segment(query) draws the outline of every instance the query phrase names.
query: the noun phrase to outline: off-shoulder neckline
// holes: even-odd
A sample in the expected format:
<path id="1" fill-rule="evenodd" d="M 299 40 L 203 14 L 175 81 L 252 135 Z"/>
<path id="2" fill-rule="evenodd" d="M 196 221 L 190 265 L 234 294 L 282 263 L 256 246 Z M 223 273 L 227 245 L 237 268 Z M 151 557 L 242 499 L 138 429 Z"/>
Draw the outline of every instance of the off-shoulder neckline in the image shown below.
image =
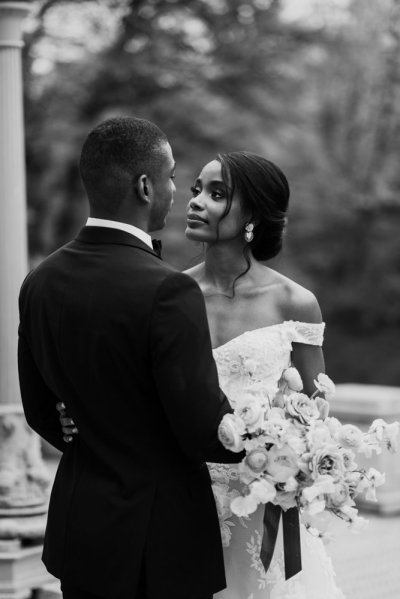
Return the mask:
<path id="1" fill-rule="evenodd" d="M 325 327 L 325 322 L 317 323 L 311 323 L 299 321 L 287 320 L 289 321 L 282 321 L 284 322 L 263 326 L 265 327 L 259 327 L 255 329 L 252 329 L 245 331 L 242 333 L 222 344 L 212 349 L 213 352 L 218 350 L 228 345 L 234 341 L 239 339 L 245 335 L 251 333 L 264 331 L 264 330 L 283 326 L 288 324 L 293 325 L 304 325 L 314 327 L 321 327 L 321 326 Z"/>

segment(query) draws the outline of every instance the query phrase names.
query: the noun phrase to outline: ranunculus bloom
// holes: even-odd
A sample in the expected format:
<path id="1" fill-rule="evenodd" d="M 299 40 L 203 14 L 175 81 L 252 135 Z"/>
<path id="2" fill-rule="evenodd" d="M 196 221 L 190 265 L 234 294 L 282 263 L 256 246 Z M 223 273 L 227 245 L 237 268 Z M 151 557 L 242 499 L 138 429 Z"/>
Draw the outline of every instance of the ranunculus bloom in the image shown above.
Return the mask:
<path id="1" fill-rule="evenodd" d="M 249 394 L 248 394 L 237 401 L 235 408 L 235 415 L 242 419 L 250 433 L 255 431 L 263 425 L 265 410 L 259 397 Z"/>
<path id="2" fill-rule="evenodd" d="M 329 400 L 333 398 L 335 394 L 335 385 L 331 379 L 324 373 L 320 373 L 314 383 L 317 389 L 322 393 L 324 393 L 326 399 Z"/>
<path id="3" fill-rule="evenodd" d="M 288 446 L 278 447 L 275 444 L 268 452 L 268 458 L 267 471 L 268 473 L 274 481 L 284 483 L 291 477 L 293 477 L 297 475 L 299 471 L 298 458 L 295 452 Z"/>
<path id="4" fill-rule="evenodd" d="M 249 495 L 235 497 L 231 502 L 231 511 L 239 517 L 247 516 L 255 511 L 256 511 L 259 501 L 251 494 L 247 494 Z"/>
<path id="5" fill-rule="evenodd" d="M 254 449 L 247 454 L 245 460 L 246 465 L 254 472 L 257 474 L 259 474 L 264 471 L 267 465 L 268 457 L 268 451 L 264 448 L 260 447 Z"/>
<path id="6" fill-rule="evenodd" d="M 299 420 L 303 424 L 310 424 L 314 420 L 318 419 L 320 415 L 318 408 L 314 400 L 310 399 L 307 395 L 299 393 L 294 393 L 286 398 L 285 405 L 287 413 L 291 416 Z"/>
<path id="7" fill-rule="evenodd" d="M 218 428 L 218 437 L 223 446 L 230 451 L 237 453 L 244 449 L 242 435 L 245 431 L 244 425 L 238 417 L 233 414 L 225 414 Z"/>
<path id="8" fill-rule="evenodd" d="M 343 456 L 339 448 L 333 445 L 328 446 L 317 449 L 314 453 L 311 460 L 311 465 L 312 473 L 315 479 L 321 476 L 328 475 L 336 479 L 341 478 L 345 471 L 343 460 Z"/>
<path id="9" fill-rule="evenodd" d="M 282 377 L 286 382 L 288 386 L 291 390 L 299 392 L 303 389 L 303 383 L 300 375 L 297 369 L 293 367 L 290 367 L 283 371 Z"/>
<path id="10" fill-rule="evenodd" d="M 338 432 L 336 436 L 337 441 L 342 447 L 356 450 L 360 449 L 363 444 L 363 433 L 359 428 L 354 425 L 350 424 L 344 424 Z"/>
<path id="11" fill-rule="evenodd" d="M 329 428 L 323 423 L 319 420 L 313 422 L 307 434 L 308 441 L 313 449 L 320 447 L 323 445 L 330 444 L 333 442 Z"/>

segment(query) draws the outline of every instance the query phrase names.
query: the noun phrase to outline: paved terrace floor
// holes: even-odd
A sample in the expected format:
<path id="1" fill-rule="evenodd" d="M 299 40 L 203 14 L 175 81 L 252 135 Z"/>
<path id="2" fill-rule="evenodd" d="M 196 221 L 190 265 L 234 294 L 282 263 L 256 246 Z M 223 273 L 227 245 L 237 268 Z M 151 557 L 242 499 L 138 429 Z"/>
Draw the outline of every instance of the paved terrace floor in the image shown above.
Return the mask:
<path id="1" fill-rule="evenodd" d="M 400 516 L 381 516 L 359 512 L 370 521 L 368 528 L 358 534 L 347 534 L 340 537 L 328 545 L 327 549 L 332 559 L 337 577 L 337 582 L 345 594 L 347 599 L 400 599 Z"/>

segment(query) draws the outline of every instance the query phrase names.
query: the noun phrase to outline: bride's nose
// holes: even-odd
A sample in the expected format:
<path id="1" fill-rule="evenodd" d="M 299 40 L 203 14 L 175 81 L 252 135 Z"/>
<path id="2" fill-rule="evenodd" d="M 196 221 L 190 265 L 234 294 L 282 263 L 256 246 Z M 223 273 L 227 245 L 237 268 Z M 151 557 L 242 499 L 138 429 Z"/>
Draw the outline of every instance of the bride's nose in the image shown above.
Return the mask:
<path id="1" fill-rule="evenodd" d="M 201 193 L 197 196 L 193 197 L 189 200 L 188 207 L 189 208 L 192 210 L 202 210 L 203 208 L 200 197 Z"/>

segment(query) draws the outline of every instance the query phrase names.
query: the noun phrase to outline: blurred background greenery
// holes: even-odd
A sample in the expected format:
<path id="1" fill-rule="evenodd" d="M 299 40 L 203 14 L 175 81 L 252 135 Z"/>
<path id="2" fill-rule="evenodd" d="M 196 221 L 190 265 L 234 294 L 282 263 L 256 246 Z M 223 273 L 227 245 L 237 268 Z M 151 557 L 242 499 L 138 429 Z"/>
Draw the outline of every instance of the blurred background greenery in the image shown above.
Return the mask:
<path id="1" fill-rule="evenodd" d="M 166 230 L 162 232 L 165 259 L 182 270 L 201 258 L 202 248 L 184 240 L 185 205 L 190 196 L 189 187 L 202 165 L 221 151 L 245 149 L 261 153 L 282 167 L 291 184 L 290 216 L 283 253 L 271 265 L 317 293 L 327 323 L 326 348 L 327 371 L 335 381 L 400 385 L 400 28 L 400 2 L 396 0 L 131 0 L 77 1 L 42 0 L 33 2 L 34 10 L 26 25 L 24 52 L 30 254 L 33 265 L 76 234 L 88 214 L 77 166 L 80 148 L 88 130 L 104 118 L 119 114 L 133 115 L 153 120 L 168 134 L 177 160 L 177 197 Z"/>

